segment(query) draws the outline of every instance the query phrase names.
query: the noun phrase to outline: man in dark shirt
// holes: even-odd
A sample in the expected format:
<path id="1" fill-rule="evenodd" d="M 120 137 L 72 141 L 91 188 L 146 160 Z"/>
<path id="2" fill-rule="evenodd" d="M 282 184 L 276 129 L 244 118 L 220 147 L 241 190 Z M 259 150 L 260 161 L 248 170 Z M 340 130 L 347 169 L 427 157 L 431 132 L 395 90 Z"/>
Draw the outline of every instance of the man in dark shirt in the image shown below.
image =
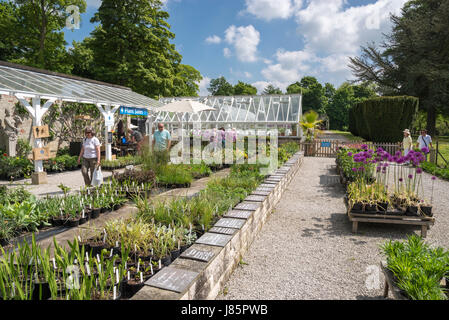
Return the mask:
<path id="1" fill-rule="evenodd" d="M 139 153 L 140 153 L 141 149 L 141 146 L 143 142 L 143 136 L 139 131 L 130 129 L 127 131 L 130 133 L 131 141 L 134 143 L 136 143 L 136 148 Z"/>

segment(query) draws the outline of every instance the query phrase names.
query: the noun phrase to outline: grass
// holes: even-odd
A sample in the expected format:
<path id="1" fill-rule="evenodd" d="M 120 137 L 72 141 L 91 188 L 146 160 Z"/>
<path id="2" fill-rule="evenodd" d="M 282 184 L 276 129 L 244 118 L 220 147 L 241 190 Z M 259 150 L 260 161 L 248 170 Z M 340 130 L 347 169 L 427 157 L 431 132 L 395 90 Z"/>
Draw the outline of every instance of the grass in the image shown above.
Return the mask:
<path id="1" fill-rule="evenodd" d="M 445 136 L 446 137 L 439 137 L 439 151 L 446 160 L 447 162 L 448 160 L 448 164 L 446 164 L 442 157 L 439 154 L 438 159 L 438 165 L 443 167 L 447 166 L 449 169 L 449 137 Z M 436 143 L 434 146 L 436 147 Z"/>
<path id="2" fill-rule="evenodd" d="M 330 132 L 343 136 L 351 142 L 359 142 L 363 141 L 363 138 L 355 136 L 352 133 L 344 131 L 334 130 L 330 130 Z"/>

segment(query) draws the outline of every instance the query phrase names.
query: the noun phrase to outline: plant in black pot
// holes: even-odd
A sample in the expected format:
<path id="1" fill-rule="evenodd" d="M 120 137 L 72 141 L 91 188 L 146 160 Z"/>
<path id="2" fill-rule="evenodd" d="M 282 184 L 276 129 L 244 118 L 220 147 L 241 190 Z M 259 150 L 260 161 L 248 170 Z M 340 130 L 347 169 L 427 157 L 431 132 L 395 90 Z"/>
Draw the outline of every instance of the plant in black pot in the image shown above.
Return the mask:
<path id="1" fill-rule="evenodd" d="M 429 201 L 423 200 L 419 203 L 419 213 L 424 216 L 431 217 L 433 216 L 432 207 L 431 203 Z"/>

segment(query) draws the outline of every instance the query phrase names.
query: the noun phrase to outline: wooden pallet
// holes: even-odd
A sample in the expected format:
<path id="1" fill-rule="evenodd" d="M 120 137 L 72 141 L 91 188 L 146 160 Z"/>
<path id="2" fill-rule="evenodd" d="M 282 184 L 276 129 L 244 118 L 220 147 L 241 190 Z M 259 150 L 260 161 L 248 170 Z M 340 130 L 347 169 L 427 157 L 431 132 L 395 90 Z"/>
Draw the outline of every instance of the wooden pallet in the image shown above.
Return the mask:
<path id="1" fill-rule="evenodd" d="M 348 219 L 352 222 L 352 232 L 357 234 L 358 226 L 359 222 L 373 223 L 396 224 L 410 225 L 421 226 L 421 234 L 422 238 L 426 238 L 427 234 L 427 230 L 429 230 L 431 226 L 433 226 L 435 222 L 435 218 L 433 217 L 419 216 L 415 217 L 413 216 L 397 215 L 394 213 L 400 213 L 400 211 L 394 211 L 390 212 L 369 214 L 365 213 L 355 213 L 349 210 L 347 202 L 345 201 L 347 208 Z"/>

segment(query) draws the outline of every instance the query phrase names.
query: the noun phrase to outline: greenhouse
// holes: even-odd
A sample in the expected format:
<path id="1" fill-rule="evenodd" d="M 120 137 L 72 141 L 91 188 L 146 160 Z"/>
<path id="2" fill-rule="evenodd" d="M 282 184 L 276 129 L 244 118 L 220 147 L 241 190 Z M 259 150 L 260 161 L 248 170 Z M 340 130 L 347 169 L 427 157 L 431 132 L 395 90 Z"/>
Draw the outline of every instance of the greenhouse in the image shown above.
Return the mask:
<path id="1" fill-rule="evenodd" d="M 297 128 L 302 112 L 302 96 L 298 94 L 296 95 L 277 95 L 255 96 L 215 96 L 192 98 L 164 98 L 159 101 L 166 104 L 183 99 L 189 99 L 198 101 L 214 108 L 216 111 L 204 111 L 197 114 L 193 113 L 187 113 L 179 114 L 164 112 L 156 112 L 152 120 L 155 122 L 162 122 L 168 126 L 173 131 L 178 128 L 180 123 L 188 124 L 189 129 L 200 124 L 202 129 L 217 128 L 224 127 L 225 129 L 234 128 L 243 130 L 252 129 L 259 129 L 276 128 L 280 130 L 281 134 L 300 136 L 301 132 Z"/>

